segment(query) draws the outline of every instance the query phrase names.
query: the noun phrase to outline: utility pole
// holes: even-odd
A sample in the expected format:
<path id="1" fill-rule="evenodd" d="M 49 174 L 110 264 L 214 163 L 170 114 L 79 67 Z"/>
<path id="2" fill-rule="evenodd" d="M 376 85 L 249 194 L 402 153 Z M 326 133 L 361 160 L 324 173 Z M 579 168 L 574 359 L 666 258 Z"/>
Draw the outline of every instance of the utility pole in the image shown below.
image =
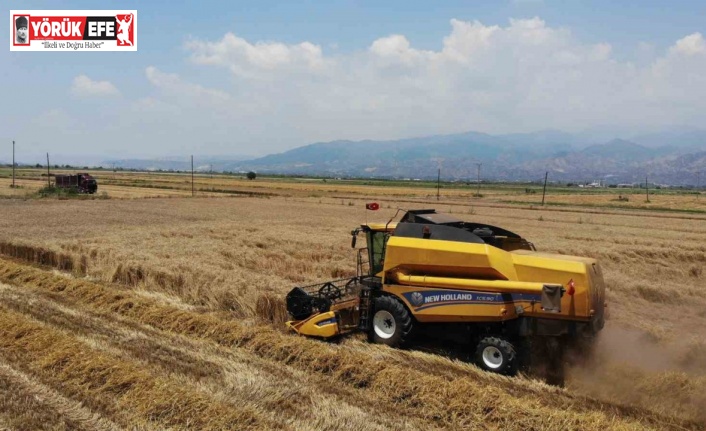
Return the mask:
<path id="1" fill-rule="evenodd" d="M 696 189 L 697 195 L 697 199 L 699 199 L 700 195 L 700 182 L 701 172 L 699 171 L 697 171 L 697 184 Z"/>
<path id="2" fill-rule="evenodd" d="M 50 176 L 50 169 L 49 158 L 49 154 L 47 151 L 47 180 L 48 184 L 47 187 L 51 187 Z"/>
<path id="3" fill-rule="evenodd" d="M 480 198 L 481 197 L 480 192 L 480 174 L 482 163 L 476 163 L 477 167 L 477 190 L 476 197 Z"/>
<path id="4" fill-rule="evenodd" d="M 15 186 L 15 142 L 13 139 L 13 159 L 12 164 L 13 162 L 12 169 L 12 187 L 14 190 Z"/>
<path id="5" fill-rule="evenodd" d="M 439 201 L 440 197 L 440 168 L 438 168 L 437 185 L 437 201 Z"/>
<path id="6" fill-rule="evenodd" d="M 194 170 L 193 159 L 193 155 L 191 155 L 191 170 L 192 188 L 192 197 L 194 197 Z"/>
<path id="7" fill-rule="evenodd" d="M 649 202 L 649 190 L 648 181 L 648 177 L 646 176 L 645 184 L 646 190 L 646 202 L 650 203 Z"/>
<path id="8" fill-rule="evenodd" d="M 548 171 L 545 172 L 545 177 L 543 190 L 542 203 L 541 205 L 544 206 L 545 200 L 546 190 L 548 174 Z"/>

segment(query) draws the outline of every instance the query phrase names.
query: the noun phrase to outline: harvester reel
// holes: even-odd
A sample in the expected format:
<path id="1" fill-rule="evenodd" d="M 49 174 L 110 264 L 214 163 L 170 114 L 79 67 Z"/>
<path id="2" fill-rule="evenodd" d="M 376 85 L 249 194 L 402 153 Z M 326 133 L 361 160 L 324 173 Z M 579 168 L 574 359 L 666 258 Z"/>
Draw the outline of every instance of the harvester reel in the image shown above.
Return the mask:
<path id="1" fill-rule="evenodd" d="M 497 373 L 509 375 L 516 375 L 518 368 L 518 359 L 513 345 L 507 341 L 497 337 L 485 337 L 478 343 L 475 354 L 475 361 L 478 366 L 485 370 Z"/>
<path id="2" fill-rule="evenodd" d="M 341 289 L 332 283 L 328 282 L 321 287 L 318 292 L 320 296 L 329 300 L 333 301 L 342 298 L 343 296 Z"/>

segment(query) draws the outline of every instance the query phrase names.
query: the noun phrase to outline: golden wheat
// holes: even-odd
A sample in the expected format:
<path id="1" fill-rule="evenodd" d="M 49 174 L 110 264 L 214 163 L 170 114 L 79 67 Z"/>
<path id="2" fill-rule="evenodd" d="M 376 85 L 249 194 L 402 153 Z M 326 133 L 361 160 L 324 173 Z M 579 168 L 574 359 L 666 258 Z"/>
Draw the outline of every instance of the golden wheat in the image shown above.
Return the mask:
<path id="1" fill-rule="evenodd" d="M 107 319 L 114 315 L 124 324 L 154 329 L 160 334 L 145 332 L 131 349 L 122 332 L 100 337 L 105 327 L 83 325 L 66 317 L 51 323 L 52 313 L 21 308 L 17 299 L 12 309 L 71 332 L 79 340 L 125 361 L 141 358 L 156 368 L 172 366 L 186 379 L 197 380 L 213 375 L 207 391 L 225 399 L 231 396 L 216 387 L 226 360 L 200 361 L 187 350 L 173 350 L 157 340 L 163 332 L 214 343 L 224 348 L 237 345 L 256 361 L 273 360 L 273 370 L 288 364 L 300 375 L 323 380 L 333 377 L 337 400 L 347 404 L 348 423 L 370 423 L 370 429 L 478 426 L 493 429 L 509 428 L 513 411 L 518 413 L 517 429 L 560 427 L 571 429 L 696 426 L 673 418 L 703 421 L 706 401 L 700 394 L 706 367 L 702 340 L 706 337 L 706 301 L 703 294 L 706 263 L 706 218 L 698 214 L 623 212 L 602 209 L 513 207 L 496 203 L 472 206 L 461 201 L 425 202 L 420 194 L 401 198 L 386 194 L 376 197 L 384 209 L 366 216 L 384 222 L 400 207 L 434 207 L 464 219 L 498 225 L 522 234 L 544 251 L 591 256 L 602 261 L 608 290 L 610 321 L 604 336 L 634 330 L 636 342 L 628 344 L 622 335 L 607 344 L 598 363 L 571 369 L 568 387 L 573 396 L 560 391 L 557 399 L 536 402 L 535 398 L 556 395 L 549 387 L 525 380 L 516 382 L 479 373 L 473 367 L 418 352 L 391 351 L 350 339 L 338 347 L 283 335 L 278 328 L 286 316 L 282 298 L 291 287 L 355 274 L 354 253 L 349 247 L 349 230 L 366 219 L 363 195 L 335 199 L 332 187 L 321 197 L 306 197 L 305 185 L 297 195 L 281 181 L 276 192 L 296 196 L 275 198 L 110 200 L 104 201 L 0 200 L 0 254 L 69 272 L 84 281 L 4 263 L 0 278 L 17 286 L 32 286 L 71 303 L 74 311 L 92 310 Z M 285 393 L 267 388 L 272 397 L 260 401 L 271 407 L 256 412 L 267 423 L 283 423 L 272 407 Z M 287 406 L 293 427 L 302 429 L 311 401 Z M 317 428 L 327 428 L 340 416 L 330 403 L 316 417 Z M 385 418 L 373 423 L 367 397 L 383 397 Z M 447 399 L 462 389 L 479 399 L 476 403 L 453 401 L 439 405 L 431 396 Z M 660 414 L 617 407 L 614 403 L 645 407 Z M 306 389 L 304 399 L 316 398 L 320 385 Z M 609 401 L 603 404 L 576 396 L 581 393 Z M 250 318 L 257 316 L 275 326 L 260 326 Z M 390 379 L 410 380 L 409 386 L 389 384 Z M 570 411 L 565 416 L 550 407 L 555 404 Z M 483 391 L 502 400 L 490 404 Z M 379 368 L 383 357 L 394 368 Z M 644 357 L 659 358 L 657 368 Z M 363 187 L 370 196 L 380 190 Z M 268 386 L 261 380 L 249 388 Z M 445 386 L 440 377 L 458 385 Z M 665 391 L 676 394 L 664 400 Z"/>
<path id="2" fill-rule="evenodd" d="M 308 340 L 274 331 L 269 326 L 249 327 L 226 321 L 212 315 L 185 311 L 141 297 L 129 291 L 107 287 L 85 281 L 74 280 L 0 260 L 0 279 L 11 284 L 20 280 L 27 286 L 47 291 L 66 301 L 79 303 L 85 309 L 111 312 L 159 329 L 212 341 L 224 346 L 233 346 L 261 357 L 333 379 L 332 388 L 338 384 L 369 392 L 368 396 L 388 405 L 389 410 L 416 420 L 427 421 L 434 426 L 497 429 L 596 429 L 608 427 L 612 429 L 660 429 L 673 423 L 691 427 L 688 423 L 662 418 L 648 412 L 593 402 L 542 385 L 537 389 L 536 384 L 483 373 L 468 365 L 417 352 L 406 353 L 379 346 L 372 348 L 354 340 L 339 346 Z M 77 350 L 75 341 L 25 320 L 14 312 L 0 312 L 0 318 L 6 319 L 7 334 L 0 331 L 0 342 L 5 341 L 8 350 L 27 360 L 26 354 L 41 356 L 41 352 L 51 352 L 51 358 L 66 358 L 70 350 Z M 136 387 L 132 377 L 136 371 L 126 362 L 118 362 L 117 375 L 96 389 L 101 390 L 118 385 L 119 389 Z M 22 350 L 17 349 L 17 333 L 52 333 L 52 345 L 38 351 L 35 340 L 21 342 Z M 109 360 L 105 355 L 92 349 L 89 355 L 94 373 L 82 374 L 83 379 L 107 379 L 108 375 L 100 373 L 105 367 L 98 359 Z M 70 381 L 80 378 L 79 371 L 86 371 L 84 361 L 78 367 L 57 377 Z M 41 343 L 50 343 L 48 339 L 40 338 Z M 201 421 L 210 426 L 205 417 Z M 32 360 L 27 366 L 33 369 Z M 123 374 L 122 367 L 128 367 Z"/>

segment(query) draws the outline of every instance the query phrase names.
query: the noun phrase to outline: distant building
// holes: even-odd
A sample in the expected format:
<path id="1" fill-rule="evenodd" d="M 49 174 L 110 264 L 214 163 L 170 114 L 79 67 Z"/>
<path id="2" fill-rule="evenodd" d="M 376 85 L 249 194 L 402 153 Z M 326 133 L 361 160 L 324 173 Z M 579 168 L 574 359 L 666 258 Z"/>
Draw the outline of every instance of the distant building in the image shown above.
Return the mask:
<path id="1" fill-rule="evenodd" d="M 584 187 L 589 188 L 601 188 L 606 186 L 602 184 L 601 181 L 595 181 L 591 183 L 584 186 Z"/>

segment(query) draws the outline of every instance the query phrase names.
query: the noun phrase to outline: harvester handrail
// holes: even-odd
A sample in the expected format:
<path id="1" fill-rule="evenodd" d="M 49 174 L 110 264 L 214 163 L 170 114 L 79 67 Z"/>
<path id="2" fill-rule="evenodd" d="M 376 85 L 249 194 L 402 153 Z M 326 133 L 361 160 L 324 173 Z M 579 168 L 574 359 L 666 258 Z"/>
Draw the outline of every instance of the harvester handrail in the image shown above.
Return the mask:
<path id="1" fill-rule="evenodd" d="M 385 226 L 385 231 L 388 231 L 388 227 L 392 220 L 396 218 L 400 211 L 408 211 L 401 208 L 397 208 L 397 210 L 395 214 L 389 219 Z"/>
<path id="2" fill-rule="evenodd" d="M 364 254 L 367 258 L 367 254 L 368 248 L 366 247 L 362 247 L 357 250 L 357 258 L 356 273 L 356 277 L 360 279 L 364 274 L 366 272 L 362 269 L 364 264 L 369 263 L 369 260 L 365 261 L 363 259 Z"/>

